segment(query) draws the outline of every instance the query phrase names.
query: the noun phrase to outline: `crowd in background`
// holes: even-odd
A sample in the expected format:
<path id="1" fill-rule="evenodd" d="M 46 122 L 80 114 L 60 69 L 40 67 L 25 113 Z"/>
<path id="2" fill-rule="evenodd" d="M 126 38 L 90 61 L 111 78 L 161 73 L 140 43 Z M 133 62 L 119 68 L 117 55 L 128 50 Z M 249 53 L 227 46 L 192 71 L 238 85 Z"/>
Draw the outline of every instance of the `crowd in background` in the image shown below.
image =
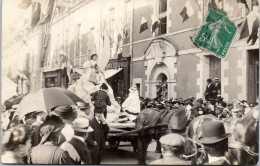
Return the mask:
<path id="1" fill-rule="evenodd" d="M 88 104 L 82 103 L 77 103 L 77 105 L 69 105 L 59 106 L 52 109 L 49 115 L 40 111 L 33 112 L 21 118 L 15 115 L 16 107 L 5 104 L 2 110 L 2 162 L 16 164 L 100 164 L 102 159 L 103 151 L 105 147 L 106 135 L 109 131 L 109 127 L 106 121 L 106 106 L 110 104 L 109 98 L 106 93 L 107 87 L 102 85 L 100 91 L 96 92 L 92 97 L 95 102 L 94 118 L 89 119 L 90 108 Z M 140 97 L 140 110 L 151 108 L 159 111 L 164 110 L 174 111 L 183 106 L 190 110 L 191 114 L 195 117 L 208 114 L 213 115 L 221 120 L 226 120 L 232 123 L 245 114 L 258 104 L 257 102 L 249 103 L 247 101 L 235 99 L 231 102 L 227 103 L 220 94 L 210 97 L 206 97 L 206 100 L 189 97 L 185 99 L 181 98 L 171 98 L 165 101 L 160 97 L 153 99 Z M 178 159 L 165 151 L 173 151 L 180 154 L 184 150 L 177 149 L 184 146 L 184 137 L 176 135 L 167 135 L 161 138 L 162 148 L 164 157 L 168 158 L 170 162 L 167 164 L 178 164 Z M 223 124 L 208 124 L 212 131 L 223 126 Z M 161 160 L 154 163 L 162 165 Z M 204 95 L 208 95 L 208 91 L 207 89 Z M 226 134 L 224 129 L 222 134 Z M 131 89 L 136 90 L 134 86 Z M 187 164 L 185 160 L 183 164 Z"/>

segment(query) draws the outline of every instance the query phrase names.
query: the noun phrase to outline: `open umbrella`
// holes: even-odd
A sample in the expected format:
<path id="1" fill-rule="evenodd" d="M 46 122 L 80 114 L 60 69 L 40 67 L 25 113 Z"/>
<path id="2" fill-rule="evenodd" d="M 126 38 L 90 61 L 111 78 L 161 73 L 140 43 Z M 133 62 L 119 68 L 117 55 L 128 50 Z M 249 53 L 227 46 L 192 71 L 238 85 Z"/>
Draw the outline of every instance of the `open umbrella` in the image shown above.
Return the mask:
<path id="1" fill-rule="evenodd" d="M 53 108 L 58 106 L 67 105 L 75 105 L 77 101 L 78 102 L 82 102 L 85 103 L 82 99 L 72 92 L 68 91 L 67 89 L 56 87 L 52 88 L 49 88 L 41 89 L 37 91 L 30 93 L 23 98 L 18 107 L 16 113 L 16 115 L 18 115 L 20 119 L 25 115 L 32 112 L 38 111 L 42 111 L 47 113 Z"/>

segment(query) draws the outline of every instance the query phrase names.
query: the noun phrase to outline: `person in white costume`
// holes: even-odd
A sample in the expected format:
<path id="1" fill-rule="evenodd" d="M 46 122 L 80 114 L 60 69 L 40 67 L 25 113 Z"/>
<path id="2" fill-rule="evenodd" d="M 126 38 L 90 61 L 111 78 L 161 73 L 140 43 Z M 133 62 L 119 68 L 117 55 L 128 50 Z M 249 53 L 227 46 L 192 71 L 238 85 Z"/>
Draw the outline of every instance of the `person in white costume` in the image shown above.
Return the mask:
<path id="1" fill-rule="evenodd" d="M 86 61 L 83 65 L 85 72 L 81 77 L 80 79 L 75 82 L 75 83 L 68 87 L 68 89 L 76 94 L 85 101 L 85 102 L 90 104 L 90 108 L 92 112 L 89 116 L 92 116 L 89 118 L 93 118 L 94 112 L 93 114 L 94 108 L 94 107 L 91 101 L 91 96 L 89 96 L 98 90 L 99 90 L 102 83 L 105 83 L 108 87 L 108 94 L 111 102 L 111 106 L 108 106 L 107 109 L 108 113 L 120 113 L 120 106 L 115 100 L 112 88 L 110 87 L 106 80 L 103 72 L 99 67 L 97 62 L 98 56 L 97 54 L 92 54 L 90 60 Z M 106 117 L 109 118 L 109 117 L 110 116 Z"/>
<path id="2" fill-rule="evenodd" d="M 140 100 L 138 91 L 135 82 L 129 90 L 129 95 L 123 103 L 122 106 L 122 110 L 128 115 L 129 119 L 129 120 L 134 121 L 137 117 L 137 116 L 140 112 Z"/>

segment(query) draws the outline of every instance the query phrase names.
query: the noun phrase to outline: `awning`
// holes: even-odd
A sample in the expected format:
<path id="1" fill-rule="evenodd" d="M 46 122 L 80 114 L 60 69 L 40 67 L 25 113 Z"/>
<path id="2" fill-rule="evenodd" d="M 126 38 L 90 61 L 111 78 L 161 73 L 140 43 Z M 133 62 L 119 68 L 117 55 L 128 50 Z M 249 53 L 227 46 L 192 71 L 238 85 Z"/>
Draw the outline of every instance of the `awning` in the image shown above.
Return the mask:
<path id="1" fill-rule="evenodd" d="M 104 71 L 105 78 L 107 79 L 113 76 L 122 70 L 122 68 L 118 68 L 120 69 L 109 69 Z"/>
<path id="2" fill-rule="evenodd" d="M 85 74 L 84 73 L 84 69 L 77 68 L 73 68 L 74 71 L 81 75 Z"/>

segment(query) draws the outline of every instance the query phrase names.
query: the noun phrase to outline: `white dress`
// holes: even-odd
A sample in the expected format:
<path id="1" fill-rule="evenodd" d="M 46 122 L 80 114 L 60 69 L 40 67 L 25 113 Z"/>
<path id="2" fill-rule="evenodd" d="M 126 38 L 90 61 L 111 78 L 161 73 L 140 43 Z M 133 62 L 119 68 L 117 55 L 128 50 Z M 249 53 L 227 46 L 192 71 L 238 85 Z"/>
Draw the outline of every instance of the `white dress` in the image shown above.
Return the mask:
<path id="1" fill-rule="evenodd" d="M 128 98 L 123 102 L 122 106 L 122 110 L 124 111 L 128 110 L 126 111 L 136 114 L 140 113 L 140 100 L 139 95 L 137 90 L 133 91 L 134 90 L 129 90 L 130 92 Z M 136 119 L 137 115 L 135 115 L 127 113 L 128 117 L 129 115 L 129 120 L 131 120 L 132 121 Z"/>

